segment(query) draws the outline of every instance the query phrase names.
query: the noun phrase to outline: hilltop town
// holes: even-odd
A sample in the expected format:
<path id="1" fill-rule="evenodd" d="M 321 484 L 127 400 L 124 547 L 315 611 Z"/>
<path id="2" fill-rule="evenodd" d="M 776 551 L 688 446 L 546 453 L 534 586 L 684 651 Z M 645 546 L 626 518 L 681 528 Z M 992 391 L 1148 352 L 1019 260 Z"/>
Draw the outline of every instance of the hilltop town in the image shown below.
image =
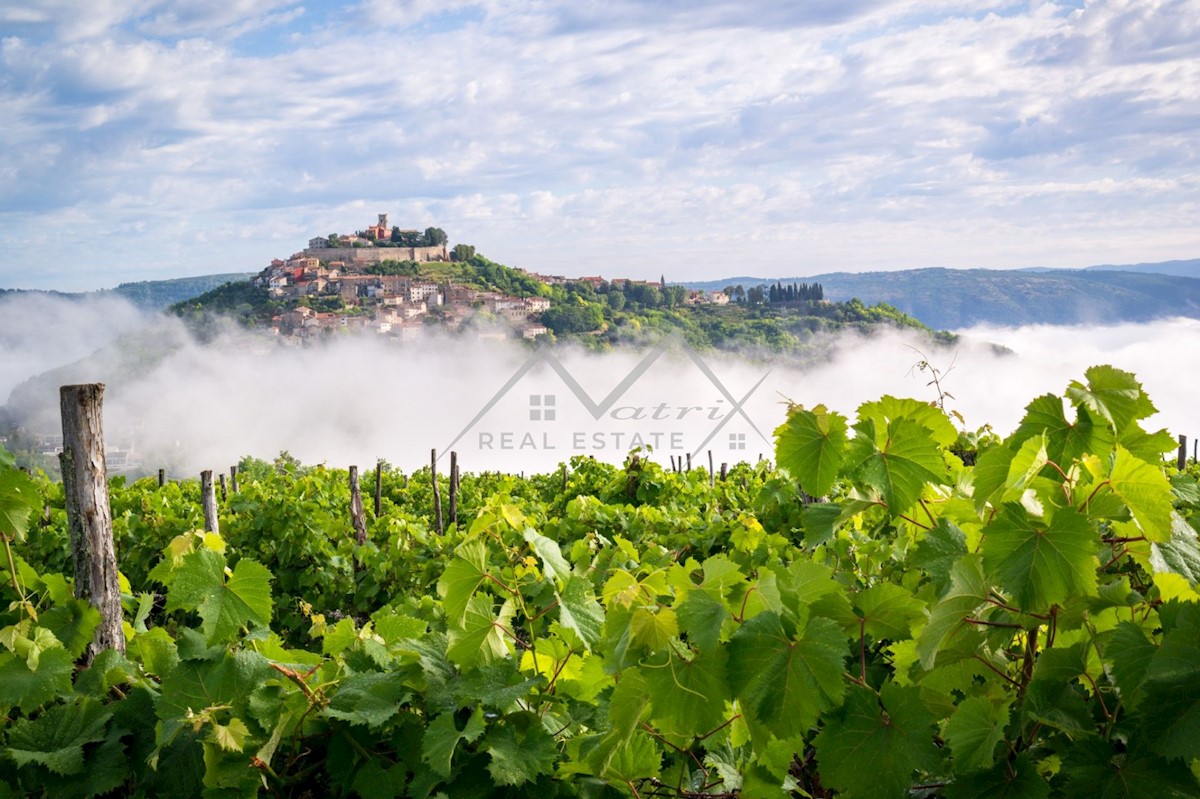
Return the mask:
<path id="1" fill-rule="evenodd" d="M 253 285 L 287 308 L 271 317 L 271 329 L 282 338 L 298 341 L 342 331 L 366 331 L 402 340 L 415 338 L 431 324 L 451 330 L 470 330 L 476 337 L 536 339 L 564 332 L 584 332 L 570 314 L 547 317 L 557 296 L 585 291 L 657 292 L 667 294 L 668 304 L 727 304 L 731 299 L 727 293 L 694 291 L 653 282 L 594 276 L 570 279 L 501 266 L 479 256 L 469 244 L 449 247 L 447 236 L 439 227 L 418 231 L 389 226 L 388 214 L 378 214 L 378 222 L 352 234 L 332 234 L 311 239 L 307 248 L 285 260 L 276 259 L 253 280 Z"/>

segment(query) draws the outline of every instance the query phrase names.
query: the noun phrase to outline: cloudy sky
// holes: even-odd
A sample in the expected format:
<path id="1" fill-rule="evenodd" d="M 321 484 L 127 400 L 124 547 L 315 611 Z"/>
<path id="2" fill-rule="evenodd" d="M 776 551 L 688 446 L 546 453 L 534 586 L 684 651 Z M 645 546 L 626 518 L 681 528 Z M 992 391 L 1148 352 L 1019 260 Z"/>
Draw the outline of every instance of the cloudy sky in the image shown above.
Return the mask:
<path id="1" fill-rule="evenodd" d="M 269 0 L 10 0 L 0 13 L 0 287 L 83 289 L 133 280 L 261 269 L 269 259 L 297 251 L 312 235 L 363 228 L 384 210 L 402 227 L 437 226 L 500 262 L 555 273 L 709 279 L 746 274 L 781 276 L 926 266 L 1077 266 L 1200 257 L 1200 0 L 1096 0 L 1084 3 L 929 0 L 365 0 L 360 3 Z"/>

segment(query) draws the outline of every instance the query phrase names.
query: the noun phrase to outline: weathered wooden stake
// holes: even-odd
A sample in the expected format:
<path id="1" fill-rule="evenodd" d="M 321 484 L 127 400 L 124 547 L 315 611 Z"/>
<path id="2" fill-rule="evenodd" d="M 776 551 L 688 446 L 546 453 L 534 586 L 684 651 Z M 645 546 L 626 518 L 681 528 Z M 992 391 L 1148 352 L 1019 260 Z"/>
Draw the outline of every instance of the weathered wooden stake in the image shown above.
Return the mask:
<path id="1" fill-rule="evenodd" d="M 458 500 L 458 472 L 457 453 L 452 450 L 450 460 L 449 501 L 449 520 L 450 524 L 457 524 Z"/>
<path id="2" fill-rule="evenodd" d="M 720 479 L 722 482 L 726 481 L 728 469 L 728 462 L 722 462 L 720 470 Z"/>
<path id="3" fill-rule="evenodd" d="M 383 462 L 381 458 L 377 463 L 375 470 L 374 507 L 374 514 L 377 519 L 381 513 L 382 489 L 382 480 Z"/>
<path id="4" fill-rule="evenodd" d="M 205 522 L 205 530 L 219 535 L 219 526 L 217 508 L 213 480 L 213 471 L 204 469 L 201 473 L 201 498 Z"/>
<path id="5" fill-rule="evenodd" d="M 120 593 L 108 493 L 102 422 L 103 384 L 66 385 L 60 388 L 60 406 L 63 435 L 63 449 L 60 458 L 74 566 L 75 596 L 88 601 L 100 611 L 101 620 L 86 651 L 89 664 L 98 653 L 108 649 L 125 650 Z"/>
<path id="6" fill-rule="evenodd" d="M 349 481 L 351 496 L 350 511 L 352 526 L 355 532 L 355 539 L 357 544 L 362 545 L 366 543 L 367 535 L 364 511 L 361 492 L 358 469 L 357 465 L 350 465 L 349 470 Z"/>
<path id="7" fill-rule="evenodd" d="M 568 473 L 567 466 L 564 462 L 561 466 L 561 470 L 562 490 L 565 492 L 568 486 Z"/>
<path id="8" fill-rule="evenodd" d="M 1177 466 L 1179 471 L 1185 470 L 1187 465 L 1187 437 L 1183 434 L 1178 434 L 1179 447 L 1177 461 Z"/>
<path id="9" fill-rule="evenodd" d="M 687 463 L 687 469 L 689 472 L 692 468 L 692 458 L 691 453 L 687 453 L 686 457 Z"/>
<path id="10" fill-rule="evenodd" d="M 438 486 L 436 466 L 437 460 L 437 453 L 436 449 L 431 449 L 431 481 L 433 493 L 433 498 L 435 514 L 436 528 L 438 535 L 443 534 L 444 531 L 442 509 L 439 486 Z"/>
<path id="11" fill-rule="evenodd" d="M 224 473 L 219 474 L 219 481 L 221 497 L 221 501 L 223 502 L 227 501 L 228 496 L 227 483 Z"/>
<path id="12" fill-rule="evenodd" d="M 165 486 L 166 480 L 166 474 L 165 469 L 161 468 L 158 471 L 158 483 L 159 487 Z"/>
<path id="13" fill-rule="evenodd" d="M 238 466 L 234 465 L 230 467 L 230 488 L 233 493 L 238 493 L 240 489 L 238 478 Z"/>
<path id="14" fill-rule="evenodd" d="M 715 475 L 713 455 L 712 450 L 707 450 L 709 466 L 708 464 L 708 469 L 710 481 L 710 488 L 715 485 Z"/>

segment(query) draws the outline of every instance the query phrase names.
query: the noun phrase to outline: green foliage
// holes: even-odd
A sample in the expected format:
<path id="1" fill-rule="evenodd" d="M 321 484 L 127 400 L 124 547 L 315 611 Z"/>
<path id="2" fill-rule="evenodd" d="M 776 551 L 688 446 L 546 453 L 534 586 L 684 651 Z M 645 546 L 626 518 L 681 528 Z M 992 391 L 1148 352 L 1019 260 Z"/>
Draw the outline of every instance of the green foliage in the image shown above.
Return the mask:
<path id="1" fill-rule="evenodd" d="M 200 532 L 195 484 L 112 483 L 119 563 L 128 579 L 125 655 L 110 650 L 79 664 L 97 622 L 96 609 L 72 596 L 60 489 L 39 476 L 12 478 L 13 464 L 0 458 L 0 506 L 10 509 L 0 593 L 0 795 L 45 796 L 644 796 L 975 797 L 1180 797 L 1200 795 L 1200 548 L 1193 525 L 1200 513 L 1194 476 L 1167 477 L 1155 449 L 1164 438 L 1138 426 L 1150 405 L 1132 375 L 1098 367 L 1060 397 L 1038 397 L 1011 437 L 978 436 L 978 465 L 965 465 L 953 449 L 962 439 L 937 407 L 887 397 L 860 407 L 854 419 L 794 406 L 776 434 L 780 471 L 741 463 L 712 486 L 702 469 L 676 475 L 639 456 L 618 467 L 578 458 L 563 476 L 462 475 L 460 522 L 432 535 L 430 473 L 383 471 L 383 505 L 360 546 L 349 523 L 346 472 L 280 460 L 241 463 L 241 490 L 220 504 L 222 537 Z M 48 525 L 28 523 L 45 501 L 52 506 Z"/>

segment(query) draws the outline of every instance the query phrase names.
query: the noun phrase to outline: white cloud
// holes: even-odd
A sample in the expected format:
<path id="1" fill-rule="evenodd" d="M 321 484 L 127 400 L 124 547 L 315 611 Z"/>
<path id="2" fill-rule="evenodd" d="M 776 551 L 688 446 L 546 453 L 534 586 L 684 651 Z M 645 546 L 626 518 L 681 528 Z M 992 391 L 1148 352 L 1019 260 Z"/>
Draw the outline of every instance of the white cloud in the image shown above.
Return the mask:
<path id="1" fill-rule="evenodd" d="M 661 255 L 652 269 L 677 277 L 719 277 L 732 258 L 755 259 L 765 272 L 943 264 L 995 266 L 1191 257 L 1200 241 L 1192 222 L 1197 203 L 1196 96 L 1200 91 L 1196 2 L 1095 2 L 1078 11 L 1050 4 L 868 2 L 787 6 L 776 3 L 431 3 L 424 0 L 378 0 L 332 9 L 278 0 L 178 0 L 119 9 L 101 4 L 71 22 L 62 3 L 31 7 L 53 34 L 27 22 L 3 43 L 5 121 L 0 122 L 0 237 L 14 258 L 0 264 L 0 285 L 33 284 L 26 266 L 65 209 L 80 209 L 79 246 L 54 236 L 68 260 L 91 256 L 91 274 L 184 274 L 208 271 L 213 260 L 245 270 L 299 247 L 312 233 L 364 224 L 342 209 L 364 200 L 366 212 L 415 210 L 435 216 L 411 223 L 436 224 L 499 260 L 554 270 L 564 249 L 602 272 L 613 236 Z M 125 256 L 97 256 L 94 243 L 120 230 Z M 241 229 L 296 232 L 290 241 L 229 237 Z M 184 230 L 209 242 L 202 252 L 166 232 Z"/>

